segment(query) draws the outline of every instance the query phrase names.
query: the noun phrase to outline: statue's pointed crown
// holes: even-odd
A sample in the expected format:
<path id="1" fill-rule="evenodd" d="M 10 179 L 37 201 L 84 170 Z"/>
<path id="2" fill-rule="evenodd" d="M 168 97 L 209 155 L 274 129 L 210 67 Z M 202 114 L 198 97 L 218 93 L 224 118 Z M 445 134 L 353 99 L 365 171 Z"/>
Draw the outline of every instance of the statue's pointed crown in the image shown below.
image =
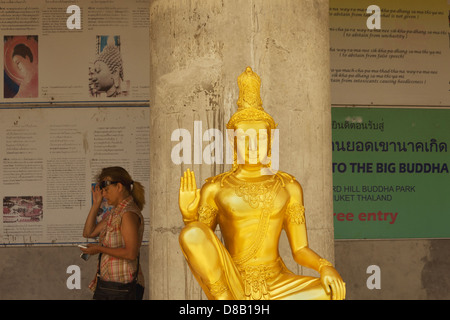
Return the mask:
<path id="1" fill-rule="evenodd" d="M 236 123 L 243 121 L 266 121 L 272 129 L 276 128 L 276 125 L 272 117 L 264 111 L 260 94 L 261 78 L 248 66 L 245 71 L 238 77 L 239 97 L 237 102 L 238 108 L 237 110 L 230 119 L 227 125 L 227 129 L 233 129 Z"/>
<path id="2" fill-rule="evenodd" d="M 261 78 L 250 68 L 252 67 L 247 67 L 245 71 L 238 77 L 239 97 L 237 103 L 238 107 L 238 111 L 244 108 L 255 108 L 263 111 L 262 105 L 262 101 L 260 95 Z"/>

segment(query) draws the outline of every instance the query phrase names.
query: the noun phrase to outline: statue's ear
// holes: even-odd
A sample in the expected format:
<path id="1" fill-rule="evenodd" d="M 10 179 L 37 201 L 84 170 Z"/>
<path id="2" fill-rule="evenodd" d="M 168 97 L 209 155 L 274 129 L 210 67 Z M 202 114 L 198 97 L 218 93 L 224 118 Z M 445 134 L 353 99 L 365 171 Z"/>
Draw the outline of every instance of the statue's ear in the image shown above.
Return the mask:
<path id="1" fill-rule="evenodd" d="M 113 80 L 114 84 L 114 85 L 117 89 L 120 85 L 120 80 L 121 82 L 120 76 L 118 71 L 114 71 L 112 75 Z"/>
<path id="2" fill-rule="evenodd" d="M 274 130 L 272 129 L 268 129 L 268 136 L 267 134 L 268 140 L 268 148 L 267 152 L 268 157 L 271 157 L 272 147 L 272 142 L 274 138 Z"/>
<path id="3" fill-rule="evenodd" d="M 235 134 L 235 130 L 233 129 L 226 129 L 227 135 L 227 137 L 229 144 L 233 149 L 234 151 L 234 145 L 235 139 L 234 141 Z"/>
<path id="4" fill-rule="evenodd" d="M 235 138 L 235 130 L 233 129 L 226 129 L 226 142 L 227 140 L 225 153 L 226 157 L 226 160 L 225 160 L 227 164 L 234 164 L 237 160 L 236 156 L 235 141 L 234 136 Z"/>

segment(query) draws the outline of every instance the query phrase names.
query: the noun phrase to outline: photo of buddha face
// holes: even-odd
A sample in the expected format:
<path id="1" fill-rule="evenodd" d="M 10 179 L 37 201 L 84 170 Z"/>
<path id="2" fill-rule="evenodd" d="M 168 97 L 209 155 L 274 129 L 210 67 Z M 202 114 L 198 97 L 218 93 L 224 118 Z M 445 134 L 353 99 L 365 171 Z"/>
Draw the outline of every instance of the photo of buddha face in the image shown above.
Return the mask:
<path id="1" fill-rule="evenodd" d="M 95 62 L 92 78 L 93 87 L 96 91 L 101 92 L 106 92 L 112 88 L 117 80 L 118 79 L 113 79 L 118 76 L 113 74 L 110 70 L 108 66 L 105 62 L 99 60 Z"/>
<path id="2" fill-rule="evenodd" d="M 4 36 L 4 98 L 33 98 L 38 96 L 38 36 Z"/>
<path id="3" fill-rule="evenodd" d="M 122 86 L 124 80 L 123 71 L 123 63 L 120 48 L 120 36 L 97 36 L 97 56 L 89 68 L 89 88 L 91 96 L 96 96 L 105 95 L 108 97 L 113 97 L 125 94 L 124 93 Z"/>

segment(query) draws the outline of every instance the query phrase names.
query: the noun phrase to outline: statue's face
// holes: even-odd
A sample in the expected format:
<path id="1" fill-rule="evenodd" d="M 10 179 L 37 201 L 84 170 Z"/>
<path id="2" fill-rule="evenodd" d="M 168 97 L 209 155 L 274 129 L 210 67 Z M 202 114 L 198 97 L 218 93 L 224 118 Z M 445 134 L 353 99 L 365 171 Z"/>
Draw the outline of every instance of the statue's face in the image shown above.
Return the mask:
<path id="1" fill-rule="evenodd" d="M 114 84 L 114 80 L 113 75 L 110 70 L 108 66 L 102 61 L 96 61 L 94 65 L 94 68 L 92 76 L 92 80 L 97 91 L 108 91 Z"/>
<path id="2" fill-rule="evenodd" d="M 235 149 L 237 153 L 237 164 L 243 164 L 258 165 L 267 163 L 270 136 L 270 126 L 264 121 L 243 121 L 236 124 L 234 133 L 235 139 Z"/>

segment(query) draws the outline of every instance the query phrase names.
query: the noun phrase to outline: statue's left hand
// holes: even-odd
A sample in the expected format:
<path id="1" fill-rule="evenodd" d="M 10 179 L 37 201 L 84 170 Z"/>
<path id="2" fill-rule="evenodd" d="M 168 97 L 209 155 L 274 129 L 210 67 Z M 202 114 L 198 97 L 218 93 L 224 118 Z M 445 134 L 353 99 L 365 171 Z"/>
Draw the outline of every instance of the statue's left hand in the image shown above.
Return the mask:
<path id="1" fill-rule="evenodd" d="M 345 284 L 343 280 L 335 268 L 331 266 L 324 266 L 321 270 L 321 282 L 327 294 L 331 294 L 332 300 L 341 300 L 345 299 L 346 291 Z"/>

